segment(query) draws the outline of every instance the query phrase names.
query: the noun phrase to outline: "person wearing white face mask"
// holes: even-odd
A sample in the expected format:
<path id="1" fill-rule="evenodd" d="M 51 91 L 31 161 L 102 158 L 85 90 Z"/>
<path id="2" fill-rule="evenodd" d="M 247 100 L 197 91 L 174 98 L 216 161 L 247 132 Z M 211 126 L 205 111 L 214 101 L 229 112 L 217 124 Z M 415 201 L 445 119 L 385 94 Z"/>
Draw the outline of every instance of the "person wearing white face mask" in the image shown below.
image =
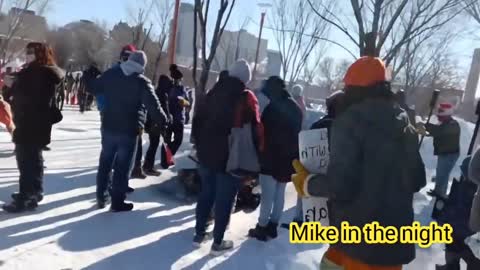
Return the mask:
<path id="1" fill-rule="evenodd" d="M 18 167 L 20 173 L 19 186 L 19 192 L 12 195 L 13 201 L 3 206 L 4 211 L 16 213 L 37 208 L 39 202 L 43 199 L 43 175 L 44 171 L 42 149 L 50 143 L 52 125 L 59 120 L 53 119 L 51 106 L 57 84 L 63 79 L 63 72 L 57 67 L 53 58 L 53 51 L 44 43 L 28 43 L 26 50 L 26 56 L 27 64 L 17 75 L 12 87 L 12 93 L 13 99 L 12 106 L 13 120 L 16 128 L 13 132 L 13 139 Z"/>

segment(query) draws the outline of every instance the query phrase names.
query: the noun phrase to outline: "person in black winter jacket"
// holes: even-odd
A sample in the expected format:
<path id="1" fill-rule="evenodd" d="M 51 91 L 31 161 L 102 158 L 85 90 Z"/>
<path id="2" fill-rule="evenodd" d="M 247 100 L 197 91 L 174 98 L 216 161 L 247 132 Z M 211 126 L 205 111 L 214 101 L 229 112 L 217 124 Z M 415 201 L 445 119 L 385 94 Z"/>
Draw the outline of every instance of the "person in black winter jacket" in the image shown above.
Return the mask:
<path id="1" fill-rule="evenodd" d="M 262 92 L 267 98 L 269 102 L 263 110 L 261 118 L 264 127 L 265 147 L 260 156 L 261 173 L 259 179 L 262 190 L 261 197 L 260 214 L 257 226 L 249 231 L 249 236 L 257 239 L 261 241 L 265 241 L 269 238 L 276 238 L 278 225 L 283 212 L 286 184 L 290 182 L 291 176 L 294 172 L 292 161 L 298 158 L 298 135 L 302 128 L 302 121 L 303 115 L 299 106 L 287 91 L 283 80 L 276 76 L 272 76 L 267 80 Z"/>
<path id="2" fill-rule="evenodd" d="M 170 118 L 170 122 L 165 133 L 164 139 L 166 143 L 170 149 L 173 155 L 177 152 L 181 145 L 183 141 L 183 137 L 185 120 L 186 107 L 190 106 L 190 102 L 187 95 L 185 88 L 182 84 L 183 75 L 178 69 L 177 65 L 171 65 L 170 69 L 171 77 L 173 80 L 173 85 L 166 93 L 167 97 L 167 101 L 168 113 Z"/>
<path id="3" fill-rule="evenodd" d="M 460 152 L 460 137 L 461 131 L 459 123 L 452 117 L 454 110 L 453 105 L 449 103 L 441 103 L 438 108 L 437 117 L 440 123 L 439 125 L 429 123 L 424 126 L 420 123 L 420 131 L 427 131 L 426 135 L 433 137 L 434 153 L 438 158 L 435 180 L 435 189 L 428 192 L 429 195 L 443 197 L 447 197 L 447 191 L 450 174 L 459 158 Z"/>
<path id="4" fill-rule="evenodd" d="M 151 116 L 147 113 L 147 121 L 145 125 L 145 130 L 149 136 L 149 147 L 145 156 L 143 166 L 143 170 L 146 175 L 159 176 L 160 172 L 154 169 L 155 157 L 160 142 L 160 138 L 163 127 L 154 122 Z M 165 94 L 167 90 L 173 86 L 173 83 L 169 77 L 165 75 L 160 75 L 155 93 L 159 99 L 161 106 L 164 111 L 167 111 L 167 98 Z"/>
<path id="5" fill-rule="evenodd" d="M 229 154 L 229 136 L 232 128 L 247 124 L 252 124 L 253 139 L 260 153 L 263 148 L 263 130 L 258 109 L 258 101 L 253 93 L 246 88 L 246 84 L 251 80 L 250 68 L 245 60 L 239 60 L 232 67 L 227 78 L 220 80 L 199 104 L 199 108 L 193 120 L 192 133 L 195 143 L 199 165 L 199 173 L 201 177 L 202 189 L 198 199 L 196 210 L 196 220 L 194 244 L 200 245 L 210 239 L 212 235 L 206 232 L 208 220 L 214 205 L 215 226 L 213 232 L 212 255 L 217 255 L 224 251 L 233 249 L 233 241 L 224 240 L 224 234 L 230 219 L 235 197 L 239 189 L 242 179 L 233 176 L 225 171 Z"/>
<path id="6" fill-rule="evenodd" d="M 103 94 L 105 98 L 105 105 L 102 115 L 102 146 L 97 177 L 97 201 L 99 209 L 105 207 L 107 197 L 106 193 L 109 181 L 109 176 L 113 168 L 113 181 L 110 193 L 112 200 L 111 211 L 129 211 L 133 209 L 133 204 L 124 203 L 128 186 L 128 182 L 137 144 L 139 125 L 143 128 L 146 118 L 145 107 L 156 124 L 163 125 L 166 121 L 166 117 L 154 92 L 154 88 L 149 79 L 143 75 L 147 60 L 145 53 L 138 50 L 130 55 L 129 60 L 106 71 L 97 79 L 90 78 L 85 80 L 94 94 Z"/>
<path id="7" fill-rule="evenodd" d="M 30 208 L 36 208 L 39 201 L 43 200 L 43 189 L 42 185 L 44 170 L 42 149 L 51 142 L 51 132 L 53 123 L 52 114 L 52 108 L 54 100 L 56 87 L 61 81 L 63 77 L 63 72 L 56 65 L 51 51 L 46 44 L 40 43 L 29 43 L 26 48 L 27 54 L 27 64 L 25 68 L 18 73 L 12 87 L 13 102 L 12 106 L 14 123 L 16 127 L 13 134 L 13 141 L 16 147 L 16 157 L 18 166 L 20 173 L 20 191 L 12 195 L 14 200 L 9 204 L 4 205 L 3 209 L 8 212 L 20 212 Z"/>

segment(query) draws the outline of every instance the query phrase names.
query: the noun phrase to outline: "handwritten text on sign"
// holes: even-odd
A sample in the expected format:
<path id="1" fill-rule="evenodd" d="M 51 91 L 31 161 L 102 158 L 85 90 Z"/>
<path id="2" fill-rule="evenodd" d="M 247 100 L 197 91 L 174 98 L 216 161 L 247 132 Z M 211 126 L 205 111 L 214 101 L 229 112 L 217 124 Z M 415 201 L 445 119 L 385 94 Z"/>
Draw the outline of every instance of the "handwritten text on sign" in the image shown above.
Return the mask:
<path id="1" fill-rule="evenodd" d="M 326 174 L 329 162 L 329 153 L 328 130 L 326 129 L 319 129 L 303 131 L 299 134 L 299 149 L 300 161 L 309 172 L 313 174 Z M 302 199 L 304 217 L 305 221 L 316 221 L 320 222 L 324 225 L 328 226 L 329 222 L 328 215 L 327 198 L 315 197 L 311 197 Z"/>

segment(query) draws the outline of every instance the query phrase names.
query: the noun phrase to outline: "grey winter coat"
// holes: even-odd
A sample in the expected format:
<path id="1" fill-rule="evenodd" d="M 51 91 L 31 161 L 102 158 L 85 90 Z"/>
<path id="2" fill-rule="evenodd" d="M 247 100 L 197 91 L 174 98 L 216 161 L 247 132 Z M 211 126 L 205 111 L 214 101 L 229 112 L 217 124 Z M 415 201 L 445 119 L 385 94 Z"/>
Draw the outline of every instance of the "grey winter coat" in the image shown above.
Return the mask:
<path id="1" fill-rule="evenodd" d="M 339 228 L 344 220 L 349 222 L 350 226 L 363 226 L 377 220 L 381 226 L 393 226 L 397 228 L 404 226 L 411 226 L 414 220 L 413 201 L 413 194 L 421 189 L 426 183 L 425 168 L 418 149 L 418 138 L 409 122 L 407 114 L 392 100 L 385 98 L 368 98 L 360 102 L 353 104 L 333 122 L 330 144 L 331 155 L 327 176 L 317 175 L 309 178 L 306 187 L 309 194 L 315 196 L 325 196 L 330 198 L 331 210 L 330 224 Z M 382 245 L 378 244 L 368 245 L 363 241 L 360 245 L 343 244 L 339 243 L 333 246 L 353 258 L 370 265 L 391 266 L 407 264 L 415 258 L 415 246 L 407 244 Z"/>

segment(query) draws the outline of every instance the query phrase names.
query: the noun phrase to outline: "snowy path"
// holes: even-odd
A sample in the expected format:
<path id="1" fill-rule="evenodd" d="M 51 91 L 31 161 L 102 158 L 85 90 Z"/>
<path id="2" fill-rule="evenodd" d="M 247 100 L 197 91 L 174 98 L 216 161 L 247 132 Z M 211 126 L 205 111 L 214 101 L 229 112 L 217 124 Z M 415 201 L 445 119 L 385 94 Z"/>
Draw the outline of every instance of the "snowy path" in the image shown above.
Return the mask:
<path id="1" fill-rule="evenodd" d="M 58 270 L 97 269 L 101 270 L 160 269 L 229 269 L 281 270 L 294 269 L 299 270 L 318 269 L 318 263 L 327 246 L 311 245 L 291 245 L 288 241 L 288 231 L 282 231 L 279 238 L 266 244 L 248 240 L 245 236 L 249 228 L 255 225 L 258 211 L 250 214 L 238 213 L 234 215 L 226 237 L 234 240 L 238 248 L 222 257 L 214 258 L 208 257 L 209 245 L 197 250 L 191 244 L 195 219 L 194 206 L 180 205 L 164 197 L 159 191 L 159 184 L 175 175 L 170 171 L 163 171 L 161 178 L 150 177 L 145 180 L 134 180 L 131 184 L 137 190 L 128 198 L 136 204 L 132 213 L 114 214 L 104 210 L 97 210 L 95 206 L 95 179 L 100 147 L 98 112 L 89 112 L 83 115 L 67 108 L 64 121 L 55 127 L 51 152 L 45 152 L 46 165 L 45 188 L 46 196 L 37 211 L 20 215 L 8 215 L 0 210 L 0 269 Z M 9 137 L 5 132 L 0 132 L 0 204 L 9 200 L 10 194 L 18 189 L 17 180 L 18 174 Z M 429 249 L 417 251 L 417 259 L 406 269 L 433 269 L 434 264 L 443 262 L 442 245 L 434 245 Z M 428 223 L 432 205 L 424 191 L 416 196 L 415 209 L 418 220 Z M 296 197 L 293 187 L 288 187 L 284 220 L 291 220 Z M 426 140 L 424 149 L 430 176 L 435 164 L 431 156 L 431 142 Z M 468 140 L 471 128 L 464 125 L 464 142 Z M 480 245 L 474 244 L 475 252 L 479 253 Z"/>

